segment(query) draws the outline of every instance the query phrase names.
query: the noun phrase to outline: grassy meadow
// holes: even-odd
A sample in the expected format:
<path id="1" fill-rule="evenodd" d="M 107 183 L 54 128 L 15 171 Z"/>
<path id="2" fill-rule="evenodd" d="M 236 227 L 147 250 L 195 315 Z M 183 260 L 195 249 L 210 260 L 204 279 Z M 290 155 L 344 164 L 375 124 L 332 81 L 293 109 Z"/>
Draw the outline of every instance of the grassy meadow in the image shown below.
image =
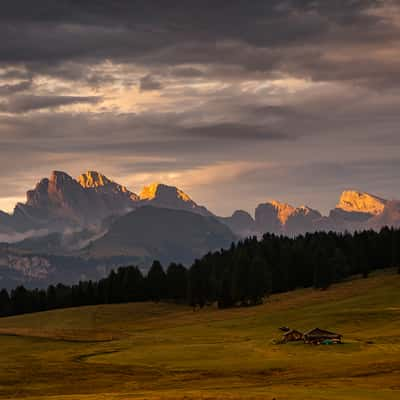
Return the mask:
<path id="1" fill-rule="evenodd" d="M 400 277 L 393 269 L 373 274 L 367 279 L 358 278 L 336 285 L 325 291 L 302 289 L 289 293 L 271 296 L 263 305 L 250 308 L 218 310 L 212 307 L 196 311 L 181 305 L 144 303 L 82 307 L 0 319 L 0 399 L 92 400 L 97 399 L 125 400 L 132 399 L 261 399 L 292 400 L 297 399 L 334 400 L 396 400 L 400 398 Z M 274 344 L 282 336 L 278 328 L 283 324 L 303 331 L 318 327 L 344 334 L 344 345 L 313 346 L 300 343 Z"/>

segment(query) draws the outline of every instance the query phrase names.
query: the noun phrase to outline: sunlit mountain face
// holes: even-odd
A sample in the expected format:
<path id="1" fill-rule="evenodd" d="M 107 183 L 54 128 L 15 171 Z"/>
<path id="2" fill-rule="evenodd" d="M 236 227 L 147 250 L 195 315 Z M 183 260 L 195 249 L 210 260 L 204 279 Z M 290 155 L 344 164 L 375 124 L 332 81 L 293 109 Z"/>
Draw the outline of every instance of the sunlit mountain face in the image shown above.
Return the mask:
<path id="1" fill-rule="evenodd" d="M 362 221 L 371 215 L 382 220 L 383 204 L 378 197 L 361 197 L 349 205 L 345 195 L 334 212 L 338 194 L 349 188 L 377 194 L 389 200 L 399 198 L 400 136 L 398 132 L 400 100 L 400 4 L 395 0 L 335 1 L 294 0 L 210 1 L 129 1 L 107 2 L 62 0 L 57 2 L 16 0 L 2 5 L 0 16 L 0 209 L 12 213 L 16 203 L 25 203 L 25 192 L 50 171 L 68 171 L 69 176 L 79 178 L 64 182 L 74 194 L 65 204 L 62 212 L 39 201 L 60 202 L 58 180 L 42 181 L 36 192 L 50 193 L 47 199 L 32 193 L 26 205 L 16 207 L 21 230 L 27 214 L 39 230 L 46 217 L 56 227 L 72 219 L 86 225 L 110 210 L 131 209 L 132 203 L 151 200 L 154 206 L 171 206 L 176 194 L 189 209 L 226 217 L 238 209 L 248 213 L 236 213 L 234 225 L 244 232 L 258 231 L 253 209 L 272 197 L 291 204 L 311 204 L 313 209 L 275 203 L 263 208 L 263 212 L 277 213 L 276 229 L 305 220 L 303 227 L 313 226 L 318 218 L 323 227 L 328 223 L 318 214 L 335 220 L 339 225 L 352 213 Z M 106 171 L 118 184 L 93 171 Z M 4 225 L 10 226 L 9 215 L 0 213 Z M 393 204 L 389 215 L 397 214 Z M 162 192 L 163 203 L 155 197 Z M 74 210 L 75 201 L 83 206 Z M 190 198 L 185 200 L 183 193 L 190 193 Z M 208 209 L 195 208 L 204 203 Z"/>

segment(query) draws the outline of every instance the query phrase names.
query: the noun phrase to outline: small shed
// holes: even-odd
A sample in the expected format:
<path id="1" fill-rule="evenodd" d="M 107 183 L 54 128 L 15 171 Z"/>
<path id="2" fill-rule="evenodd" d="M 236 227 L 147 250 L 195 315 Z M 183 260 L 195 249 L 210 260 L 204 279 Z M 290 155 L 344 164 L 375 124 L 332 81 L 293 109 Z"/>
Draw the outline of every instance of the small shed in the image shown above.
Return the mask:
<path id="1" fill-rule="evenodd" d="M 332 332 L 318 328 L 316 328 L 309 331 L 304 334 L 304 341 L 305 343 L 316 344 L 320 344 L 324 342 L 325 341 L 329 341 L 332 343 L 341 343 L 342 337 L 342 336 L 343 335 Z"/>
<path id="2" fill-rule="evenodd" d="M 292 329 L 293 330 L 290 330 L 283 335 L 282 341 L 285 343 L 295 341 L 299 341 L 303 340 L 303 334 L 300 332 L 296 330 Z"/>

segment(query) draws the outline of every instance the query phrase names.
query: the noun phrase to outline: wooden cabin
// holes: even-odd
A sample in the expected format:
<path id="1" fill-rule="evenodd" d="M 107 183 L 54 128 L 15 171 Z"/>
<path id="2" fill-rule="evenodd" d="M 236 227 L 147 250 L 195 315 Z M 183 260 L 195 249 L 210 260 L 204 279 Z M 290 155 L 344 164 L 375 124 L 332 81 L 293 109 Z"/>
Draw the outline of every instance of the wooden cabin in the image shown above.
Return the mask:
<path id="1" fill-rule="evenodd" d="M 342 335 L 318 328 L 316 328 L 307 332 L 303 335 L 305 344 L 306 343 L 313 344 L 320 344 L 326 341 L 328 344 L 328 342 L 333 343 L 341 343 L 342 337 Z"/>
<path id="2" fill-rule="evenodd" d="M 283 335 L 282 340 L 283 343 L 286 343 L 294 341 L 299 341 L 303 340 L 303 334 L 300 332 L 296 330 L 292 329 L 293 330 L 290 330 Z"/>

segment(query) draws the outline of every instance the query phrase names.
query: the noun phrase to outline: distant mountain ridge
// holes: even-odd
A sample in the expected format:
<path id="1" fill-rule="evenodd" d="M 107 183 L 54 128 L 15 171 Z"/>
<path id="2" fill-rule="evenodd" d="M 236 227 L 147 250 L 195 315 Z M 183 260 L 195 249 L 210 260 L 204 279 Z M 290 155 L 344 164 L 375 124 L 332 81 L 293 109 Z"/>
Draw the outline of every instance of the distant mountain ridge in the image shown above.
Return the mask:
<path id="1" fill-rule="evenodd" d="M 0 211 L 0 234 L 27 233 L 43 229 L 49 232 L 62 232 L 66 229 L 79 230 L 94 226 L 103 227 L 116 218 L 144 206 L 187 211 L 207 217 L 214 217 L 227 226 L 236 236 L 243 237 L 254 235 L 259 236 L 267 232 L 291 236 L 316 231 L 351 231 L 365 229 L 378 229 L 385 225 L 400 226 L 400 220 L 396 201 L 390 201 L 369 193 L 352 190 L 347 190 L 342 193 L 336 206 L 324 217 L 319 211 L 307 206 L 298 207 L 275 200 L 259 204 L 255 209 L 255 217 L 242 210 L 235 211 L 230 217 L 218 217 L 203 206 L 199 205 L 179 188 L 159 183 L 153 183 L 143 187 L 139 195 L 97 171 L 88 171 L 75 179 L 65 172 L 53 171 L 50 177 L 40 180 L 34 189 L 28 191 L 26 202 L 17 204 L 12 215 Z"/>
<path id="2" fill-rule="evenodd" d="M 346 190 L 341 195 L 336 207 L 330 211 L 328 216 L 323 216 L 319 211 L 306 206 L 295 207 L 289 204 L 273 200 L 260 204 L 256 207 L 254 220 L 248 213 L 246 220 L 242 217 L 240 227 L 237 211 L 231 217 L 219 218 L 225 223 L 237 234 L 243 236 L 255 235 L 259 236 L 265 233 L 274 233 L 280 235 L 294 236 L 308 232 L 323 231 L 333 231 L 340 232 L 370 229 L 379 229 L 386 226 L 400 227 L 400 201 L 390 201 L 368 193 L 351 190 Z"/>

